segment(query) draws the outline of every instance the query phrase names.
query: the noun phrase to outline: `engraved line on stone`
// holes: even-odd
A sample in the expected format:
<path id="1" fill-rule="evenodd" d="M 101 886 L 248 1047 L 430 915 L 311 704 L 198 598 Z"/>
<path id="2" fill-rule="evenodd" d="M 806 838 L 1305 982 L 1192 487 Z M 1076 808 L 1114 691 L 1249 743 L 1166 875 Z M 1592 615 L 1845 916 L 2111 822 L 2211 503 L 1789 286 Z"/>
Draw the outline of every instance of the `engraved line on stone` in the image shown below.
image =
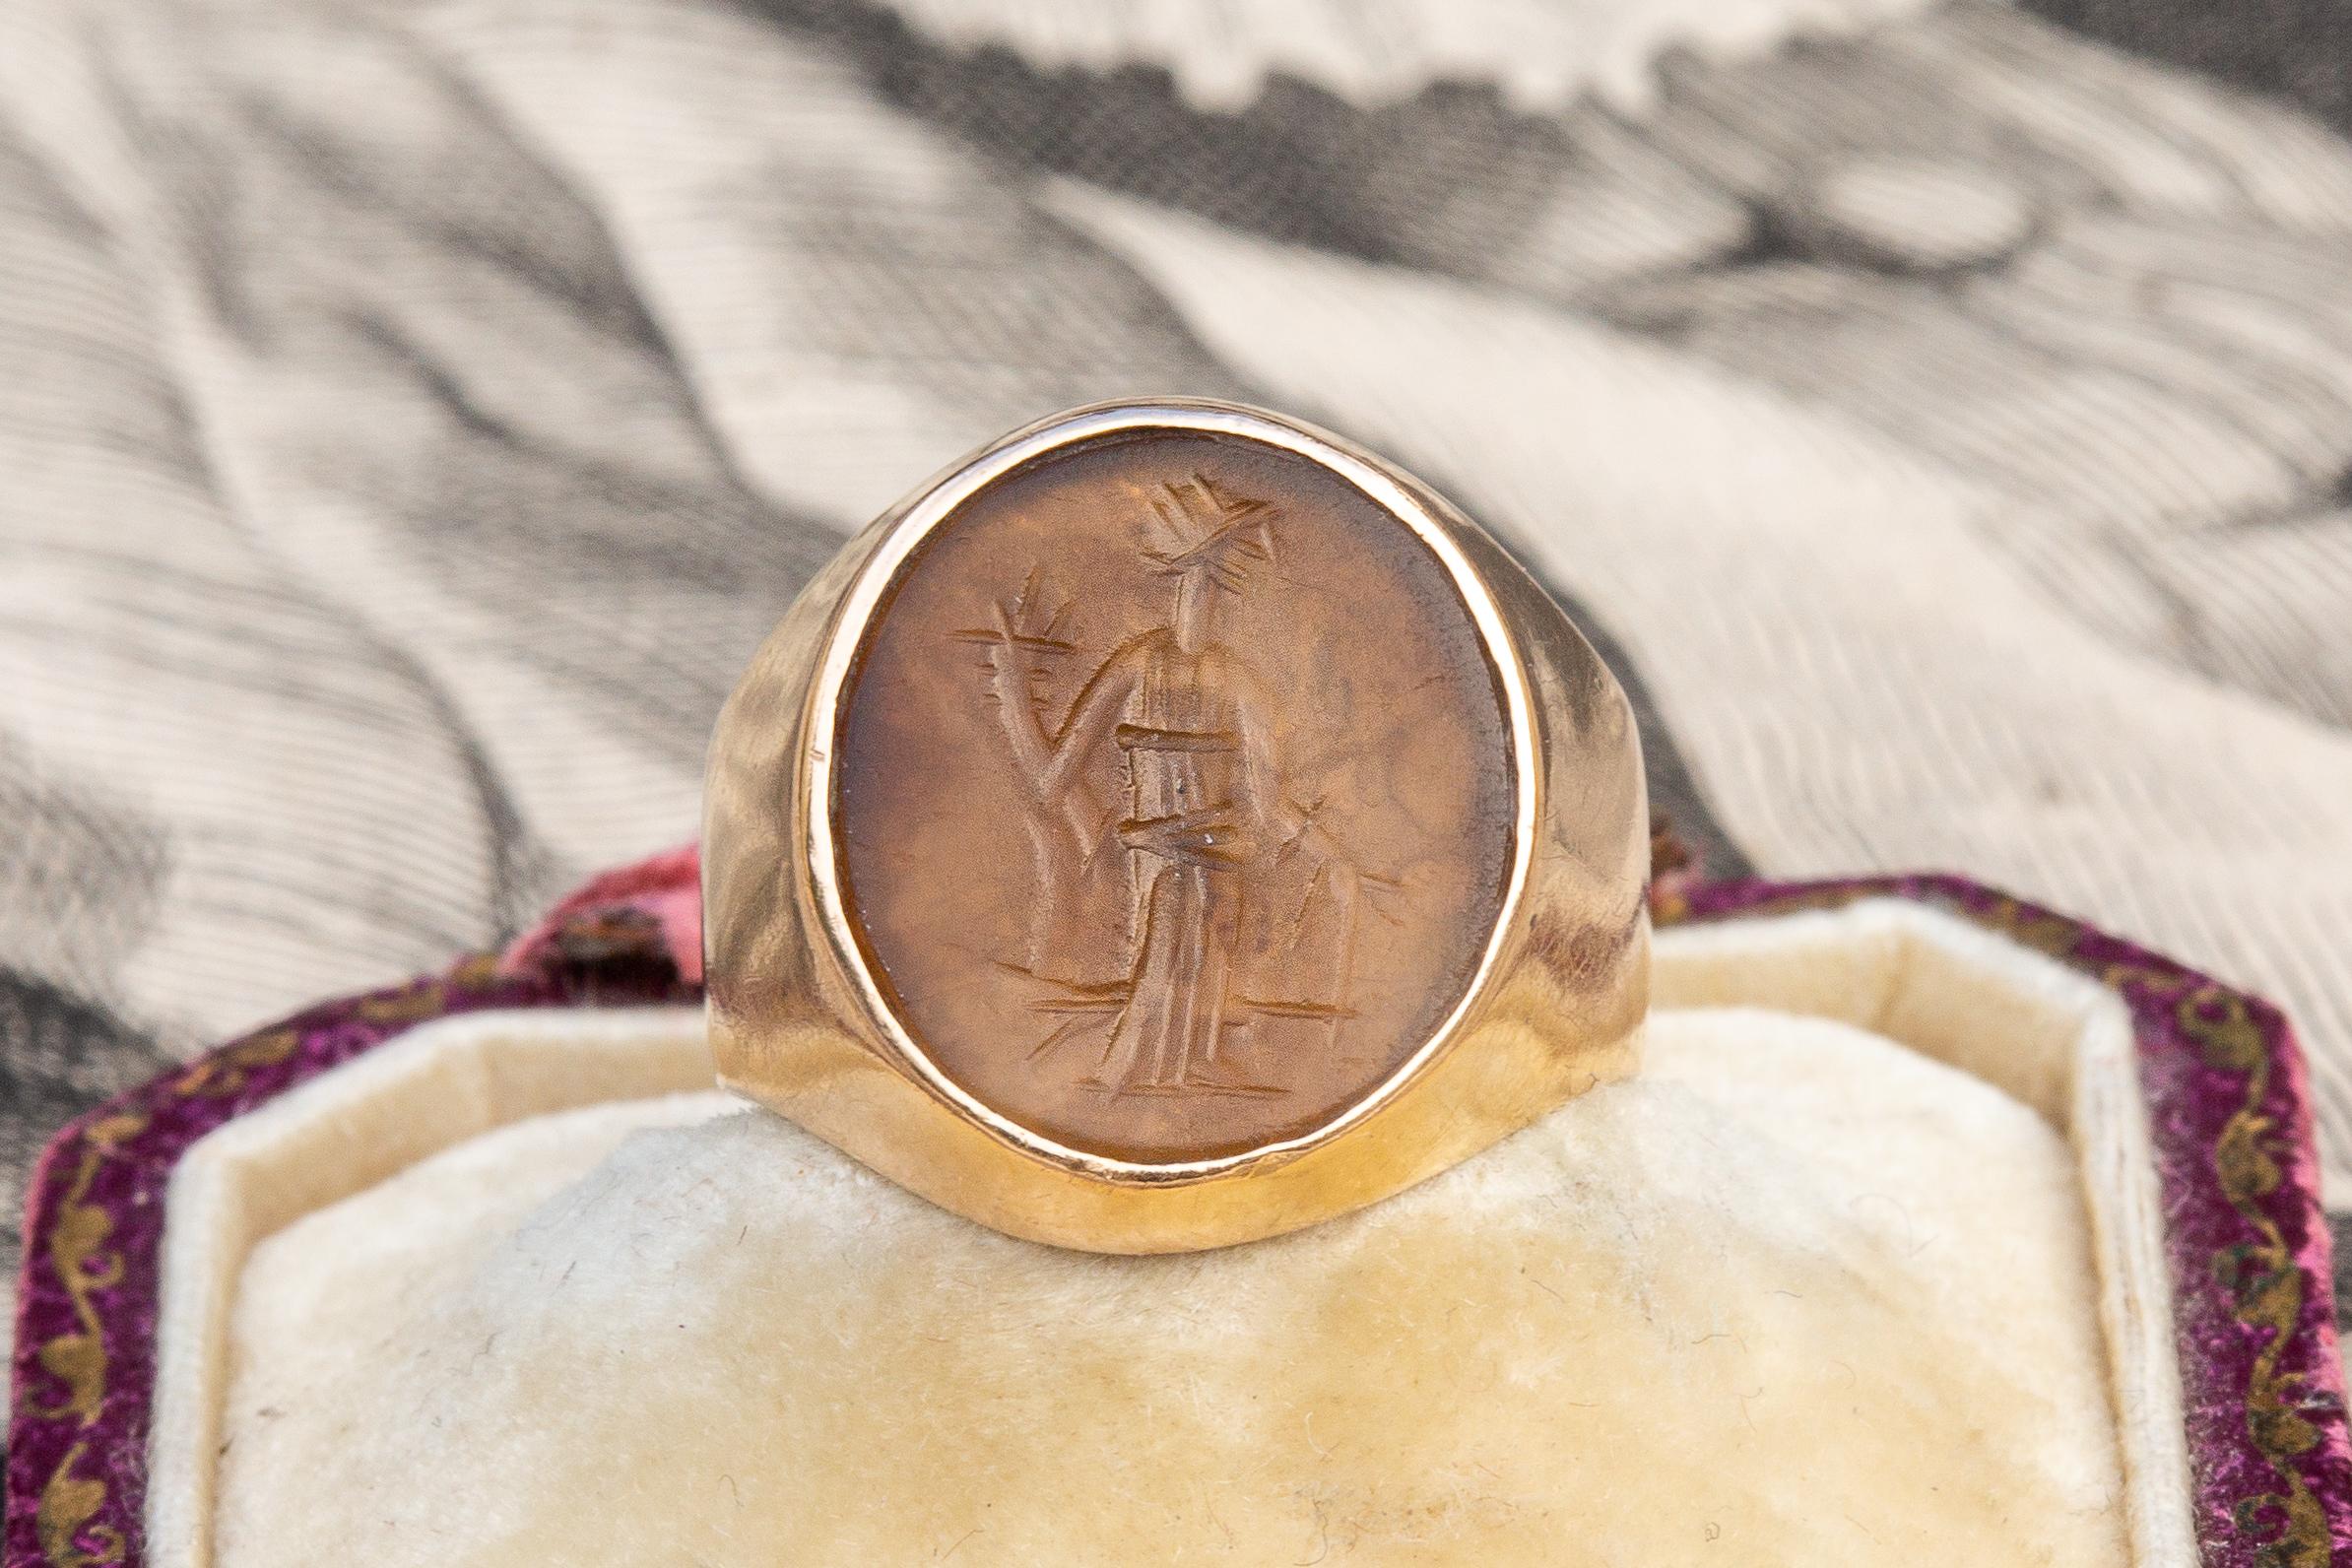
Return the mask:
<path id="1" fill-rule="evenodd" d="M 1079 1087 L 1112 1094 L 1280 1096 L 1288 1085 L 1248 1080 L 1220 1069 L 1229 1041 L 1272 1021 L 1314 1030 L 1288 1043 L 1334 1049 L 1339 1024 L 1357 1014 L 1346 1003 L 1362 888 L 1396 883 L 1361 873 L 1315 818 L 1285 795 L 1267 714 L 1244 653 L 1218 636 L 1216 600 L 1245 590 L 1253 566 L 1274 560 L 1276 509 L 1198 474 L 1144 492 L 1142 560 L 1149 575 L 1176 581 L 1167 618 L 1100 656 L 1053 723 L 1054 689 L 1082 643 L 1065 631 L 1074 602 L 1045 607 L 1054 592 L 1041 566 L 1031 566 L 1015 596 L 990 605 L 990 625 L 951 630 L 950 639 L 982 647 L 987 686 L 1021 783 L 1038 895 L 1024 963 L 999 960 L 998 969 L 1032 991 L 1026 1010 L 1057 1021 L 1025 1056 L 1032 1063 L 1102 1031 Z M 1305 995 L 1255 996 L 1241 989 L 1236 944 L 1251 921 L 1258 978 Z M 1102 797 L 1110 759 L 1127 812 Z M 1313 952 L 1323 973 L 1311 979 L 1299 966 Z"/>

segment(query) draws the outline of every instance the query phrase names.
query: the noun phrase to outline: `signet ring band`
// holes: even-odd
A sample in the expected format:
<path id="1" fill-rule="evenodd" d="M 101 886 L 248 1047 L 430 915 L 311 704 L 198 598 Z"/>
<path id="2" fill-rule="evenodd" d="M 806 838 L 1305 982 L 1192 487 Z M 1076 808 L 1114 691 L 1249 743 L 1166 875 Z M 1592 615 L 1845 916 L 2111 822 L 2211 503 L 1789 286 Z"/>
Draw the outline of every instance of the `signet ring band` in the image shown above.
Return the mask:
<path id="1" fill-rule="evenodd" d="M 1639 740 L 1624 691 L 1557 605 L 1501 547 L 1424 484 L 1335 435 L 1238 404 L 1167 399 L 1080 408 L 1014 432 L 945 472 L 856 536 L 803 593 L 752 661 L 718 721 L 706 783 L 703 900 L 709 1026 L 722 1079 L 901 1185 L 968 1218 L 1036 1242 L 1116 1254 L 1187 1251 L 1272 1236 L 1339 1215 L 1432 1176 L 1636 1065 L 1649 979 L 1649 833 Z"/>

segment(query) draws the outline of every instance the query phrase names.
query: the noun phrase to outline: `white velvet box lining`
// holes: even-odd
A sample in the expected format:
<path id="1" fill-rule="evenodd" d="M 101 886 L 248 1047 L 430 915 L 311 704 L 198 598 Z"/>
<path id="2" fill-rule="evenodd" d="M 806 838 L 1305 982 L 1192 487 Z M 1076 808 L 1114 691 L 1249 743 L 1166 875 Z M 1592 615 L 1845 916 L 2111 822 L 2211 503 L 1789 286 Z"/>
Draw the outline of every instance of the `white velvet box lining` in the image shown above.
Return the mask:
<path id="1" fill-rule="evenodd" d="M 1192 1260 L 1098 1260 L 1012 1243 L 934 1210 L 759 1113 L 719 1114 L 704 1044 L 694 1009 L 482 1013 L 431 1022 L 207 1136 L 183 1159 L 169 1191 L 148 1516 L 157 1568 L 258 1568 L 335 1553 L 349 1562 L 909 1562 L 951 1546 L 963 1563 L 1202 1560 L 1251 1563 L 1666 1562 L 1721 1541 L 1725 1562 L 2194 1562 L 2158 1201 L 2126 1014 L 2106 990 L 2020 945 L 1923 906 L 1877 900 L 1842 910 L 1670 930 L 1659 939 L 1651 1069 L 1390 1205 L 1294 1239 Z M 985 1317 L 1013 1396 L 933 1349 Z M 618 1482 L 563 1443 L 621 1450 L 678 1421 Z M 578 1379 L 560 1402 L 519 1405 L 549 1367 Z M 1128 1323 L 1139 1362 L 1180 1388 L 1117 1376 Z M 1104 1476 L 1126 1441 L 1150 1460 L 1136 1475 Z M 1319 1354 L 1381 1370 L 1355 1391 Z M 563 1463 L 524 1462 L 520 1426 Z M 1277 1436 L 1226 1439 L 1276 1410 Z M 1849 1404 L 1815 1362 L 1847 1366 Z M 1417 1286 L 1421 1259 L 1451 1297 Z"/>

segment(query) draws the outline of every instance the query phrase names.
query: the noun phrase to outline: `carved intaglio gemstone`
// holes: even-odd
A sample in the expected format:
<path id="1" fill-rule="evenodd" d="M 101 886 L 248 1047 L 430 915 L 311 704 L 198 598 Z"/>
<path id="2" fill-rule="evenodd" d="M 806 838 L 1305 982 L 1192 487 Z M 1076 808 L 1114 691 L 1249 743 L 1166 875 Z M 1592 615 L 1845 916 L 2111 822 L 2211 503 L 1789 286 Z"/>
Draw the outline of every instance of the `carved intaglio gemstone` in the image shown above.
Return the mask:
<path id="1" fill-rule="evenodd" d="M 720 716 L 706 793 L 703 893 L 709 1038 L 723 1079 L 944 1208 L 1018 1237 L 1092 1250 L 1148 1254 L 1230 1245 L 1300 1229 L 1404 1190 L 1637 1067 L 1648 981 L 1650 838 L 1638 736 L 1624 691 L 1555 603 L 1477 526 L 1413 478 L 1334 436 L 1259 409 L 1190 398 L 1093 405 L 1039 422 L 972 454 L 877 519 L 812 581 L 756 655 Z"/>
<path id="2" fill-rule="evenodd" d="M 1218 433 L 1173 430 L 1113 435 L 1055 451 L 989 483 L 929 533 L 889 585 L 857 652 L 838 727 L 833 818 L 845 910 L 883 996 L 915 1044 L 949 1081 L 998 1115 L 1076 1151 L 1143 1164 L 1212 1159 L 1312 1133 L 1379 1089 L 1441 1027 L 1471 982 L 1500 919 L 1514 849 L 1515 763 L 1499 682 L 1476 624 L 1445 564 L 1415 531 L 1331 469 L 1285 449 Z"/>

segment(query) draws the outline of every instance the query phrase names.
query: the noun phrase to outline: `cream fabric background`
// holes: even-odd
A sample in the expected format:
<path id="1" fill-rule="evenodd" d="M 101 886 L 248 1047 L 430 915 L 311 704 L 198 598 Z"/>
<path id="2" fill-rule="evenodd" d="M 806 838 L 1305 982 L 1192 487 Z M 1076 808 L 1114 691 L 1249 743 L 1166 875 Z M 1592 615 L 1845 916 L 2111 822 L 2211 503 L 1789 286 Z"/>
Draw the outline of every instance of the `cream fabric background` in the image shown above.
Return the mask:
<path id="1" fill-rule="evenodd" d="M 2184 1568 L 2195 1558 L 2162 1231 L 2127 1017 L 2112 994 L 2030 949 L 1933 909 L 1872 900 L 1849 909 L 1664 933 L 1650 1073 L 1595 1095 L 1401 1200 L 1269 1245 L 1152 1261 L 1082 1256 L 1020 1244 L 939 1212 L 774 1120 L 685 1089 L 708 1080 L 699 1015 L 688 1008 L 474 1013 L 432 1021 L 203 1139 L 173 1175 L 147 1512 L 155 1568 L 314 1558 L 324 1540 L 378 1560 L 666 1560 L 683 1540 L 706 1559 L 918 1560 L 949 1548 L 1012 1560 L 1119 1560 L 1183 1556 L 1315 1534 L 1351 1560 L 1556 1560 L 1562 1540 L 1611 1542 L 1640 1560 L 1679 1560 L 1711 1525 L 1750 1562 L 2114 1561 L 2124 1538 L 2138 1568 Z"/>
<path id="2" fill-rule="evenodd" d="M 1013 1568 L 1156 1562 L 1544 1565 L 1684 1562 L 2116 1567 L 2126 1561 L 2118 1461 L 2080 1191 L 2065 1139 L 2007 1094 L 1848 1024 L 1733 1009 L 1661 1015 L 1644 1078 L 1595 1093 L 1461 1168 L 1360 1215 L 1275 1243 L 1167 1260 L 1091 1257 L 1017 1243 L 933 1209 L 762 1111 L 629 1134 L 708 1107 L 656 1102 L 560 1112 L 465 1143 L 264 1240 L 245 1269 L 233 1315 L 215 1562 L 221 1568 L 692 1561 L 709 1564 L 964 1562 Z"/>

